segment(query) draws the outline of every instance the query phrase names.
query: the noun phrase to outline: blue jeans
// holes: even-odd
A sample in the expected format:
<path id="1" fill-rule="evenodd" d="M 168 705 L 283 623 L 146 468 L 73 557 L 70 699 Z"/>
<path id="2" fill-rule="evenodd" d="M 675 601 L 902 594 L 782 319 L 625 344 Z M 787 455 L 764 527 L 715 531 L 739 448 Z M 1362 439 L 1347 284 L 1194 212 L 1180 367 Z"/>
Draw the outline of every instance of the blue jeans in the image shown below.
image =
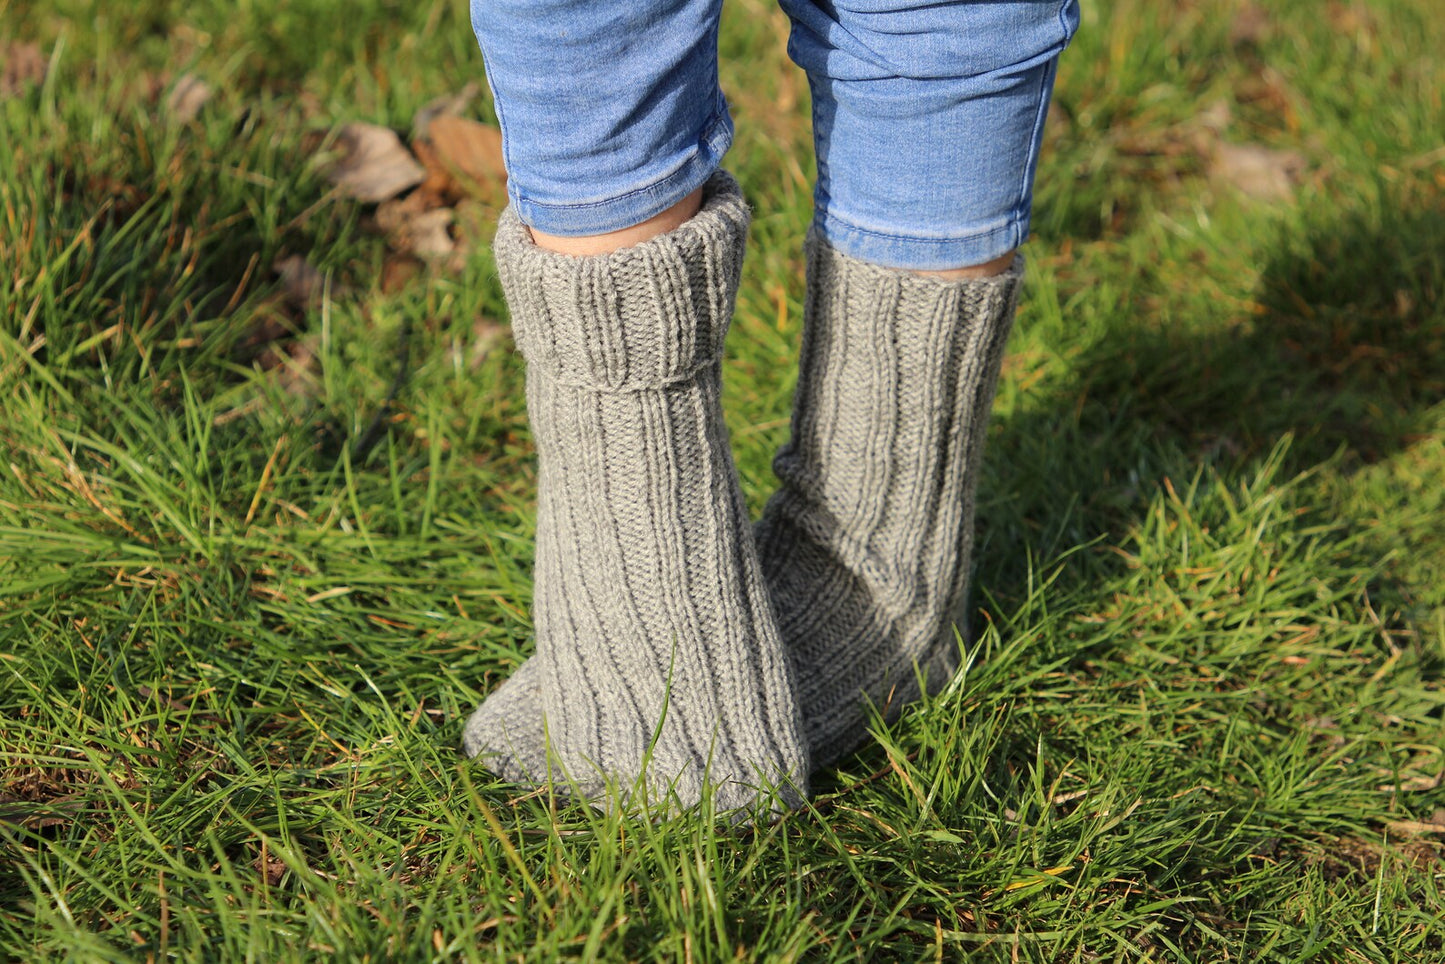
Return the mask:
<path id="1" fill-rule="evenodd" d="M 817 166 L 815 227 L 834 247 L 856 258 L 900 269 L 949 269 L 988 262 L 1019 246 L 1027 237 L 1036 160 L 1056 64 L 1079 22 L 1078 0 L 779 0 L 792 23 L 788 50 L 810 81 Z M 671 207 L 704 183 L 731 144 L 733 127 L 717 76 L 717 37 L 721 0 L 471 0 L 471 13 L 502 128 L 511 202 L 525 224 L 564 237 L 598 234 L 627 228 Z"/>

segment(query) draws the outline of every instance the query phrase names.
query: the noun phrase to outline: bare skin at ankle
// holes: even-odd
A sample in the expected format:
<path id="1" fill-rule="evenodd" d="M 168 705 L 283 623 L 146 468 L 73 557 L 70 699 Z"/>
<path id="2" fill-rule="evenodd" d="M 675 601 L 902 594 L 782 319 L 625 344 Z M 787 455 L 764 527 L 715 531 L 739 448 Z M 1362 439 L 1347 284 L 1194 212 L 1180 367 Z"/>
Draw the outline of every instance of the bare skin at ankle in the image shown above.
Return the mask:
<path id="1" fill-rule="evenodd" d="M 973 280 L 995 276 L 1008 269 L 1014 260 L 1015 252 L 1011 251 L 1001 256 L 979 265 L 943 270 L 918 270 L 913 273 L 923 276 L 938 278 L 945 281 Z"/>
<path id="2" fill-rule="evenodd" d="M 548 234 L 533 228 L 529 229 L 534 243 L 545 250 L 573 256 L 588 256 L 606 254 L 641 243 L 678 227 L 691 218 L 700 209 L 703 191 L 699 188 L 675 205 L 657 215 L 631 227 L 603 234 L 583 236 L 561 236 Z"/>

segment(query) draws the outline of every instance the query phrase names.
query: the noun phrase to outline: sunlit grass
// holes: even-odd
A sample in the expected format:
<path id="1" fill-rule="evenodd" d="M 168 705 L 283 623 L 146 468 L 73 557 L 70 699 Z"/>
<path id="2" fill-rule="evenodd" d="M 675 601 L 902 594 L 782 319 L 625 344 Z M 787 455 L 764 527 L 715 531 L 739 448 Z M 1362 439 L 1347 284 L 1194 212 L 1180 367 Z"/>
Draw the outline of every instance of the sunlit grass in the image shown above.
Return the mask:
<path id="1" fill-rule="evenodd" d="M 1040 179 L 1026 296 L 1005 368 L 982 486 L 969 665 L 950 688 L 817 780 L 812 805 L 769 827 L 722 831 L 703 813 L 656 821 L 604 814 L 497 783 L 456 751 L 465 714 L 529 653 L 534 474 L 518 358 L 490 332 L 506 313 L 486 248 L 396 287 L 382 283 L 390 255 L 364 207 L 333 193 L 315 163 L 336 125 L 360 119 L 407 130 L 416 109 L 480 76 L 463 4 L 0 3 L 0 47 L 34 41 L 50 69 L 0 96 L 0 861 L 0 956 L 19 960 L 588 959 L 626 960 L 1445 961 L 1445 687 L 1445 167 L 1441 21 L 1428 1 L 1093 3 L 1062 68 Z M 762 0 L 736 0 L 726 13 L 724 75 L 740 133 L 730 159 L 757 213 L 725 374 L 729 422 L 747 497 L 757 509 L 773 486 L 768 460 L 785 435 L 801 315 L 801 239 L 810 215 L 806 85 L 785 60 L 785 19 Z M 1219 143 L 1297 154 L 1289 197 L 1251 200 L 1217 159 Z M 325 281 L 314 303 L 287 301 L 272 266 L 300 254 Z M 184 72 L 216 91 L 194 122 L 168 120 L 164 98 Z"/>

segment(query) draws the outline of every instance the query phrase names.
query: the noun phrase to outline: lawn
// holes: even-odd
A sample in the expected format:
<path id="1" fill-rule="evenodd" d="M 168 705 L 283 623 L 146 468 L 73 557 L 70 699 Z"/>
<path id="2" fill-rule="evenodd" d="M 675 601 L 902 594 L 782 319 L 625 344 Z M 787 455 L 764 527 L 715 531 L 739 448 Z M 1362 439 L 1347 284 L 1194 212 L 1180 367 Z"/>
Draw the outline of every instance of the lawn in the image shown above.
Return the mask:
<path id="1" fill-rule="evenodd" d="M 332 183 L 356 123 L 392 128 L 420 156 L 439 143 L 427 116 L 492 121 L 465 6 L 455 0 L 0 1 L 0 960 L 82 960 L 1229 961 L 1445 961 L 1445 60 L 1445 23 L 1434 0 L 1100 0 L 1064 58 L 1039 175 L 1027 284 L 989 436 L 966 672 L 816 781 L 812 804 L 769 826 L 729 830 L 701 812 L 658 820 L 604 814 L 499 782 L 457 752 L 464 716 L 528 655 L 536 468 L 499 285 L 487 248 L 497 184 L 436 162 L 406 202 L 364 202 Z M 757 212 L 725 373 L 729 426 L 751 510 L 771 492 L 770 455 L 785 437 L 802 309 L 801 239 L 811 213 L 807 86 L 784 56 L 785 20 L 766 0 L 730 0 L 720 47 L 740 137 L 729 158 Z"/>

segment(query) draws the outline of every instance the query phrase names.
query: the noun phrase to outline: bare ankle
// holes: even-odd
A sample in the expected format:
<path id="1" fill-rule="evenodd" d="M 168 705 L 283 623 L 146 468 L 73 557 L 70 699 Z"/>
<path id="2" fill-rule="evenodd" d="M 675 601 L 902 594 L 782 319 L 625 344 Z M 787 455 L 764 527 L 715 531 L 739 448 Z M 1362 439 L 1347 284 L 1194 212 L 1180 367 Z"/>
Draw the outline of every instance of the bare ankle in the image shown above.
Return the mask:
<path id="1" fill-rule="evenodd" d="M 605 254 L 641 243 L 678 227 L 692 217 L 700 209 L 703 191 L 700 187 L 681 201 L 664 211 L 636 225 L 609 233 L 583 236 L 562 236 L 549 234 L 529 227 L 533 242 L 543 249 L 567 255 L 586 256 Z"/>
<path id="2" fill-rule="evenodd" d="M 1012 265 L 1016 251 L 1009 252 L 983 264 L 952 269 L 938 270 L 918 270 L 913 273 L 920 275 L 937 278 L 946 281 L 972 280 L 1000 275 Z"/>

